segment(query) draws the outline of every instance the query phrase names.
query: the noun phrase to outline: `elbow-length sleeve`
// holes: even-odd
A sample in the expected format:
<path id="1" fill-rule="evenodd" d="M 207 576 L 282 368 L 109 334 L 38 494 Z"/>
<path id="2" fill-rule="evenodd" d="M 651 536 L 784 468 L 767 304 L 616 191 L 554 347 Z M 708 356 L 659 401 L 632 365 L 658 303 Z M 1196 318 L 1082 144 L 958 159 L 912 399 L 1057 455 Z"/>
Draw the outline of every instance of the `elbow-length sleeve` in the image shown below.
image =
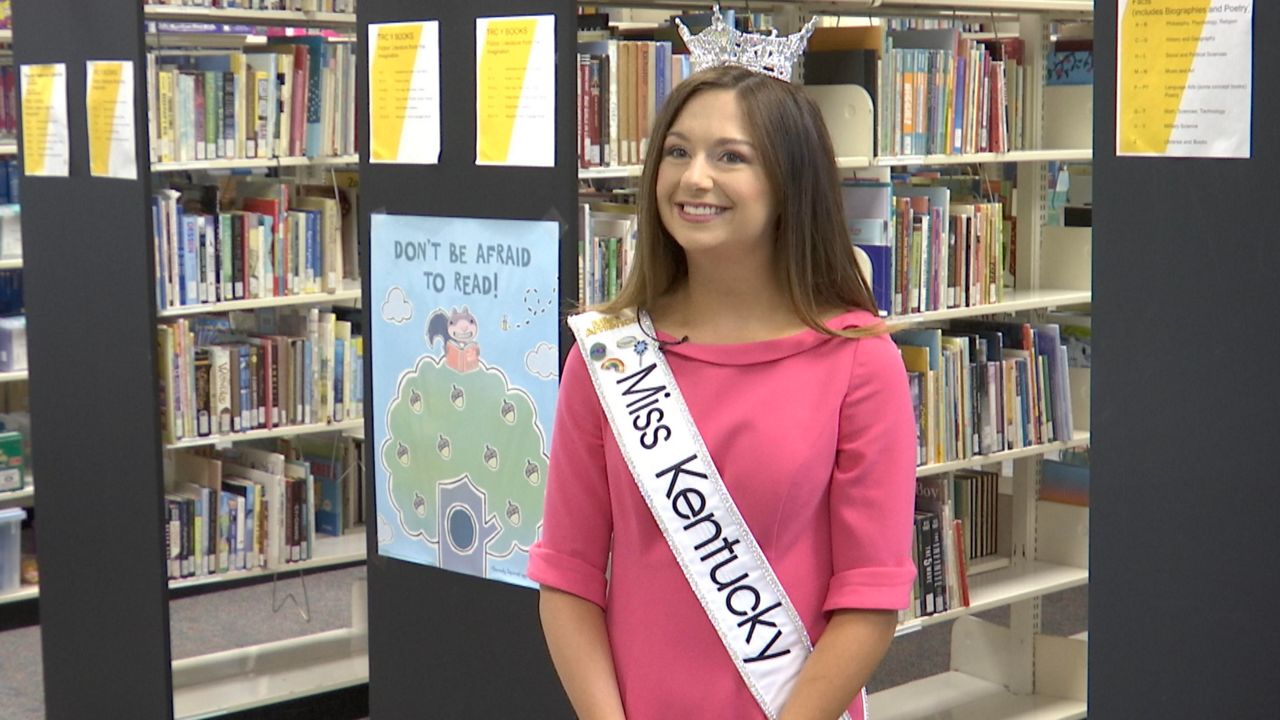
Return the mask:
<path id="1" fill-rule="evenodd" d="M 837 452 L 830 499 L 833 574 L 824 605 L 826 611 L 841 609 L 900 609 L 908 607 L 915 569 L 911 554 L 914 511 L 916 444 L 914 416 L 905 368 L 896 346 L 887 335 L 859 339 L 848 388 L 841 409 Z"/>
<path id="2" fill-rule="evenodd" d="M 530 553 L 528 575 L 534 581 L 578 596 L 604 607 L 606 596 L 606 576 L 612 533 L 612 520 L 603 435 L 605 420 L 581 353 L 576 346 L 570 349 L 561 380 L 550 457 L 541 534 Z"/>

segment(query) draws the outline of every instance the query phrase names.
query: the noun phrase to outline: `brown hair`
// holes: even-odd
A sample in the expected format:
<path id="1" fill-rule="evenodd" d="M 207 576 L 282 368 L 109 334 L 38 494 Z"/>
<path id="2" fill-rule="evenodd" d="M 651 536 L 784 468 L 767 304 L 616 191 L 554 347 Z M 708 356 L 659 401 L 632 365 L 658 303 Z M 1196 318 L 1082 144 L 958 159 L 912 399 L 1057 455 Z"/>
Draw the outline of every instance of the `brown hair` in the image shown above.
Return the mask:
<path id="1" fill-rule="evenodd" d="M 650 307 L 688 273 L 685 253 L 664 226 L 659 216 L 656 182 L 666 136 L 688 101 L 701 91 L 721 89 L 734 90 L 779 210 L 775 252 L 778 279 L 796 316 L 809 327 L 825 334 L 855 337 L 885 332 L 884 323 L 848 330 L 833 331 L 822 322 L 821 311 L 832 308 L 861 308 L 876 314 L 875 300 L 859 269 L 845 223 L 840 182 L 829 134 L 819 109 L 799 87 L 740 67 L 724 66 L 697 72 L 675 88 L 657 117 L 650 136 L 639 193 L 638 239 L 633 263 L 621 291 L 598 310 L 613 315 L 630 308 Z"/>

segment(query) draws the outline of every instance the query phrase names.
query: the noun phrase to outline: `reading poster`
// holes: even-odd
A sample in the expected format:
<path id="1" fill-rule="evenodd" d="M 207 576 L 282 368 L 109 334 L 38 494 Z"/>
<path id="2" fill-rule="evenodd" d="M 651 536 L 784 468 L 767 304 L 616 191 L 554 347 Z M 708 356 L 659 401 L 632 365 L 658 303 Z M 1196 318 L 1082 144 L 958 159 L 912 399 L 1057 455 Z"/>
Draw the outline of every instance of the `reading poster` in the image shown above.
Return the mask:
<path id="1" fill-rule="evenodd" d="M 373 214 L 371 223 L 372 339 L 375 481 L 378 549 L 382 555 L 533 588 L 527 576 L 528 553 L 540 530 L 559 371 L 557 299 L 559 223 L 542 221 L 498 220 Z"/>

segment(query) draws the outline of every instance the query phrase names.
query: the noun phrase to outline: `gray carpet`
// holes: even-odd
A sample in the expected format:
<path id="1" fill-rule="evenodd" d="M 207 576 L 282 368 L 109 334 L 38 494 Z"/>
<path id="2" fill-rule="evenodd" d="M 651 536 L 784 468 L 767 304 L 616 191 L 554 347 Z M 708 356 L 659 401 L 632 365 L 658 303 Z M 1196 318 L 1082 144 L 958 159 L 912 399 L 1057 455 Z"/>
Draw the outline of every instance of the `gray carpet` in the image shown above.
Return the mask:
<path id="1" fill-rule="evenodd" d="M 363 567 L 308 574 L 306 580 L 311 616 L 308 623 L 291 601 L 274 613 L 271 583 L 241 587 L 170 602 L 172 654 L 176 659 L 349 626 L 352 585 L 364 576 Z M 40 720 L 44 717 L 39 628 L 31 627 L 0 633 L 0 718 L 7 720 Z M 869 685 L 870 693 L 948 670 L 950 623 L 943 623 L 897 639 Z M 1042 605 L 1042 628 L 1046 634 L 1068 636 L 1087 630 L 1087 586 L 1044 597 Z M 291 593 L 302 601 L 301 582 L 296 575 L 280 579 L 277 600 Z M 1007 625 L 1008 608 L 978 614 L 985 620 Z M 238 618 L 233 624 L 224 621 L 229 615 Z"/>

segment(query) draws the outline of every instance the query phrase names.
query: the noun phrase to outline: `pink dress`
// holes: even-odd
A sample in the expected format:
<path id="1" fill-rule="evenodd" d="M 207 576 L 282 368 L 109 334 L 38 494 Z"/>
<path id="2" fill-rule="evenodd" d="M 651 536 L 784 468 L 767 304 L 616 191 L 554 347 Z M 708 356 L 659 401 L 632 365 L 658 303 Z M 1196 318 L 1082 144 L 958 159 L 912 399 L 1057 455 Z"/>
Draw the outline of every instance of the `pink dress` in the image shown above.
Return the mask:
<path id="1" fill-rule="evenodd" d="M 905 370 L 898 349 L 886 335 L 849 341 L 808 330 L 783 338 L 746 344 L 668 346 L 666 355 L 696 423 L 733 498 L 816 644 L 833 609 L 899 609 L 907 607 L 915 571 L 910 552 L 915 485 L 915 427 Z M 623 703 L 629 720 L 764 718 L 698 602 L 637 489 L 605 418 L 578 348 L 571 350 L 561 381 L 541 538 L 532 549 L 528 572 L 535 581 L 582 597 L 603 607 Z M 831 327 L 848 328 L 872 323 L 870 312 L 853 311 L 833 319 Z M 862 718 L 861 700 L 854 700 L 850 717 Z"/>

